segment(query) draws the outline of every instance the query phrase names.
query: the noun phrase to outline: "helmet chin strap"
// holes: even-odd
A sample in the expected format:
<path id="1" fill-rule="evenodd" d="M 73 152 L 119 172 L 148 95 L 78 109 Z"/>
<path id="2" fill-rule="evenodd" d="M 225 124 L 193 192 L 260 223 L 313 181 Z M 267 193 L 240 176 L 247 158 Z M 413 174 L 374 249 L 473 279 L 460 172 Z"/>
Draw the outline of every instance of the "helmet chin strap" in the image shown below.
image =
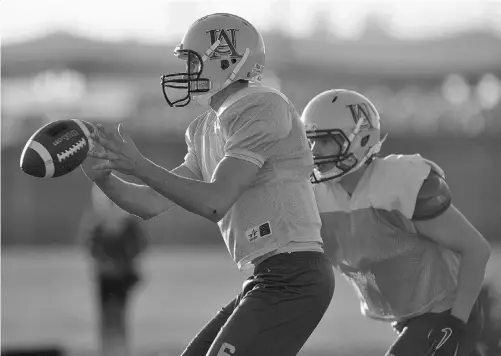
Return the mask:
<path id="1" fill-rule="evenodd" d="M 222 89 L 231 84 L 240 70 L 241 68 L 245 63 L 250 53 L 250 52 L 249 48 L 247 48 L 244 53 L 242 58 L 236 66 L 228 78 L 224 83 L 221 88 Z"/>
<path id="2" fill-rule="evenodd" d="M 369 159 L 380 151 L 382 145 L 386 139 L 388 135 L 387 133 L 383 138 L 369 149 L 365 156 L 361 159 L 359 163 L 348 172 L 349 173 L 353 172 L 357 170 Z"/>
<path id="3" fill-rule="evenodd" d="M 220 44 L 221 42 L 220 40 L 216 40 L 212 46 L 208 49 L 207 49 L 202 57 L 202 62 L 205 62 L 215 50 Z"/>
<path id="4" fill-rule="evenodd" d="M 249 47 L 247 48 L 244 53 L 242 58 L 236 66 L 228 78 L 218 90 L 219 91 L 223 89 L 233 82 L 234 79 L 237 75 L 241 68 L 245 63 L 250 53 Z M 211 97 L 216 93 L 214 92 L 210 93 L 200 94 L 193 95 L 193 100 L 199 104 L 203 106 L 208 106 L 210 102 Z M 217 40 L 205 53 L 202 57 L 202 62 L 205 62 L 220 44 L 220 40 Z"/>
<path id="5" fill-rule="evenodd" d="M 356 166 L 346 173 L 347 174 L 357 171 L 361 167 L 363 166 L 368 159 L 379 152 L 383 143 L 387 139 L 388 133 L 380 141 L 371 147 L 363 158 L 358 162 Z M 365 120 L 363 119 L 359 119 L 355 127 L 348 137 L 348 142 L 343 143 L 343 146 L 347 146 L 347 145 L 352 143 L 356 136 L 358 135 Z M 342 147 L 345 148 L 347 147 Z"/>

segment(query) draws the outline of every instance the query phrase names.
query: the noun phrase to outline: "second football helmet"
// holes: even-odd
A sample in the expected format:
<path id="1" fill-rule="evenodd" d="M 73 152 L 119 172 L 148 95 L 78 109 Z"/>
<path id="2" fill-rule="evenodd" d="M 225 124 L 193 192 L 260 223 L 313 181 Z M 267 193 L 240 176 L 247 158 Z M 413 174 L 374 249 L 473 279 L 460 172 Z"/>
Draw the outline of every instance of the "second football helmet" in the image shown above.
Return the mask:
<path id="1" fill-rule="evenodd" d="M 224 13 L 216 13 L 201 18 L 192 25 L 184 36 L 181 43 L 175 49 L 174 53 L 178 58 L 187 61 L 186 72 L 163 75 L 161 81 L 164 96 L 168 104 L 173 107 L 182 107 L 188 105 L 191 99 L 206 106 L 213 95 L 235 81 L 243 79 L 252 82 L 261 82 L 265 61 L 265 46 L 261 35 L 254 26 L 242 18 L 235 15 Z M 179 99 L 172 99 L 167 92 L 172 89 L 183 90 L 186 94 Z"/>
<path id="2" fill-rule="evenodd" d="M 319 138 L 333 139 L 339 146 L 339 153 L 334 155 L 322 156 L 313 151 L 315 168 L 312 174 L 312 183 L 318 183 L 333 179 L 337 179 L 360 168 L 364 163 L 378 153 L 385 138 L 380 141 L 380 117 L 374 105 L 364 96 L 354 91 L 342 89 L 332 89 L 319 94 L 308 103 L 303 112 L 301 118 L 305 126 L 308 139 Z M 321 168 L 327 164 L 333 168 L 326 170 Z"/>

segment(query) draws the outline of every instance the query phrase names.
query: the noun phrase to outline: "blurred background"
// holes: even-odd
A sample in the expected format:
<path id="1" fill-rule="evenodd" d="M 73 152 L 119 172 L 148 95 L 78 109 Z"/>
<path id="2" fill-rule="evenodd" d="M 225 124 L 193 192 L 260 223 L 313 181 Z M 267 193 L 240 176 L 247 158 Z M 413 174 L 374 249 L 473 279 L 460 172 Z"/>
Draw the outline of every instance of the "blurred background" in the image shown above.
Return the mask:
<path id="1" fill-rule="evenodd" d="M 501 1 L 497 0 L 338 0 L 252 0 L 206 0 L 202 1 L 144 0 L 136 3 L 114 0 L 5 0 L 0 3 L 1 44 L 1 143 L 2 351 L 57 347 L 72 355 L 98 355 L 98 327 L 91 259 L 78 237 L 83 217 L 91 206 L 91 184 L 79 170 L 58 179 L 40 180 L 23 174 L 18 167 L 21 150 L 28 139 L 40 126 L 59 118 L 78 118 L 107 125 L 125 123 L 143 154 L 170 169 L 181 163 L 185 153 L 184 132 L 191 119 L 202 111 L 195 105 L 182 109 L 171 109 L 162 98 L 160 75 L 183 70 L 183 64 L 171 54 L 191 22 L 211 12 L 230 12 L 246 18 L 262 32 L 266 46 L 265 83 L 283 91 L 301 111 L 313 96 L 330 88 L 345 88 L 359 91 L 374 101 L 381 114 L 383 131 L 390 134 L 382 153 L 418 153 L 438 163 L 445 171 L 456 205 L 493 245 L 494 251 L 488 267 L 487 281 L 501 288 L 500 277 L 494 273 L 501 270 L 501 189 L 501 139 Z M 130 340 L 133 355 L 157 353 L 177 355 L 220 306 L 239 292 L 240 285 L 249 272 L 238 272 L 226 251 L 216 225 L 178 208 L 143 224 L 150 244 L 139 263 L 143 279 L 131 303 Z M 327 314 L 303 350 L 301 355 L 382 355 L 395 336 L 387 325 L 363 319 L 352 288 L 338 275 L 335 297 Z"/>

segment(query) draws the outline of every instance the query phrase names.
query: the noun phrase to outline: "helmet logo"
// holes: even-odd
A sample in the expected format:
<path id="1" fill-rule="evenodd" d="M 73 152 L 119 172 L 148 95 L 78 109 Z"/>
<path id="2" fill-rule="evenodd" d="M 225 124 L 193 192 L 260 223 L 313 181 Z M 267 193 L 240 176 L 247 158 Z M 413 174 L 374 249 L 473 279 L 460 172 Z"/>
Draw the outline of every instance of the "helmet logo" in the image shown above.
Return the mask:
<path id="1" fill-rule="evenodd" d="M 210 59 L 231 58 L 242 58 L 242 55 L 239 54 L 236 49 L 236 33 L 239 29 L 213 29 L 205 32 L 209 34 L 210 40 L 210 46 L 212 46 L 218 39 L 220 42 L 219 46 L 213 51 L 209 58 Z"/>
<path id="2" fill-rule="evenodd" d="M 347 105 L 351 112 L 353 119 L 356 125 L 360 120 L 365 120 L 359 128 L 365 128 L 370 129 L 374 128 L 373 124 L 374 120 L 372 114 L 372 108 L 366 103 L 361 103 L 357 104 Z"/>

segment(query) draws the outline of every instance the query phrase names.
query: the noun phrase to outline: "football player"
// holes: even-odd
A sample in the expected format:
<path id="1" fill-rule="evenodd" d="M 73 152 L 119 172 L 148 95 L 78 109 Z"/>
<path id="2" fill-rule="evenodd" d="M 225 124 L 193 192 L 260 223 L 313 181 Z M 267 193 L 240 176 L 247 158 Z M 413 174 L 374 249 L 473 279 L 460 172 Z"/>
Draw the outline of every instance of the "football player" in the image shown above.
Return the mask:
<path id="1" fill-rule="evenodd" d="M 105 161 L 84 169 L 110 199 L 127 211 L 147 219 L 159 215 L 176 204 L 218 224 L 228 250 L 239 269 L 254 268 L 254 273 L 243 285 L 242 292 L 227 305 L 205 326 L 184 351 L 183 356 L 219 355 L 274 356 L 295 356 L 318 324 L 330 303 L 334 289 L 334 276 L 331 264 L 324 255 L 320 232 L 321 224 L 312 186 L 309 179 L 313 166 L 313 159 L 299 115 L 289 100 L 279 91 L 260 85 L 265 63 L 265 48 L 261 35 L 249 22 L 232 14 L 212 14 L 195 21 L 173 53 L 186 63 L 186 72 L 163 75 L 161 82 L 166 101 L 172 107 L 184 107 L 192 101 L 208 106 L 208 110 L 190 124 L 185 135 L 187 150 L 184 163 L 171 171 L 159 166 L 142 156 L 121 125 L 116 133 L 100 126 L 94 140 L 106 150 L 92 151 L 91 156 Z M 139 178 L 144 185 L 129 184 L 111 173 L 112 169 Z"/>
<path id="2" fill-rule="evenodd" d="M 472 356 L 483 325 L 482 310 L 478 300 L 490 251 L 489 245 L 483 237 L 451 202 L 452 195 L 441 167 L 417 154 L 380 157 L 378 153 L 385 138 L 380 139 L 380 117 L 375 107 L 367 98 L 356 92 L 338 89 L 325 91 L 311 100 L 305 108 L 302 117 L 314 157 L 315 167 L 311 178 L 314 185 L 322 222 L 322 232 L 327 256 L 332 260 L 334 266 L 351 282 L 360 300 L 362 313 L 370 318 L 391 323 L 400 334 L 386 355 L 403 356 Z"/>

